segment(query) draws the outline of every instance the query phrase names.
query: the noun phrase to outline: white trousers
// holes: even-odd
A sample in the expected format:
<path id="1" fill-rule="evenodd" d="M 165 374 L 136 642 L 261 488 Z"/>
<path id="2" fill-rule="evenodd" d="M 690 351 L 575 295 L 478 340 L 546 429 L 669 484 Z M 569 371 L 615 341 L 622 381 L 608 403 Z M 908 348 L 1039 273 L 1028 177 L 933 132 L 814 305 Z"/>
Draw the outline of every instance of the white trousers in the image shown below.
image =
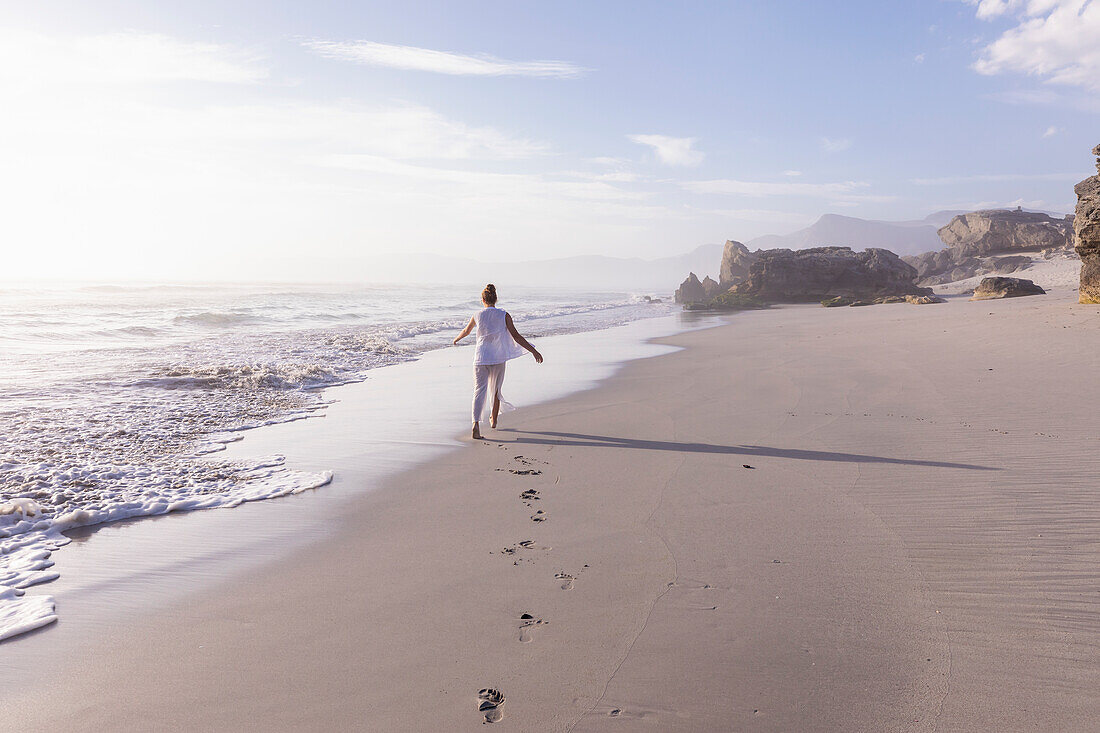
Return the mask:
<path id="1" fill-rule="evenodd" d="M 501 403 L 501 412 L 513 409 L 513 406 L 504 401 L 501 395 L 501 390 L 505 375 L 506 362 L 488 365 L 474 365 L 474 389 L 472 414 L 474 422 L 481 422 L 490 418 L 494 398 L 499 399 Z"/>

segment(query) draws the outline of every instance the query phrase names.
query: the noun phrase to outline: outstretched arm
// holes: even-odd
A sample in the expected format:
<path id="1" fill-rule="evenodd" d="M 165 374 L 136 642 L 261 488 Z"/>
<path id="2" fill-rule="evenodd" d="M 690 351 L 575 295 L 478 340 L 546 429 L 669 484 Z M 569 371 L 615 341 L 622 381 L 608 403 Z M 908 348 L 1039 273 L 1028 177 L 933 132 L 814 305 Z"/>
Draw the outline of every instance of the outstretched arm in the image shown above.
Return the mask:
<path id="1" fill-rule="evenodd" d="M 471 333 L 475 326 L 475 321 L 472 317 L 467 324 L 459 334 L 453 341 L 453 345 L 456 345 L 463 339 Z"/>
<path id="2" fill-rule="evenodd" d="M 543 357 L 518 331 L 515 327 L 510 314 L 506 314 L 506 324 L 510 334 L 519 345 L 528 351 L 534 356 L 536 363 L 543 363 Z"/>

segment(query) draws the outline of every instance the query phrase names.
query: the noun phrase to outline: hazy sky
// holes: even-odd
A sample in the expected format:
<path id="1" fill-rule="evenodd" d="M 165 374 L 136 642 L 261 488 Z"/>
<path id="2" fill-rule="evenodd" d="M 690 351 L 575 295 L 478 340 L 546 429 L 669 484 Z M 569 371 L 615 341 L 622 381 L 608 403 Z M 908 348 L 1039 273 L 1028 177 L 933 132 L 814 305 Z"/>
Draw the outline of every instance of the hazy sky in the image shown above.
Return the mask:
<path id="1" fill-rule="evenodd" d="M 423 251 L 505 261 L 586 253 L 657 258 L 707 243 L 796 230 L 828 211 L 867 218 L 916 219 L 938 209 L 1016 205 L 1070 211 L 1073 183 L 1093 172 L 1089 149 L 1100 141 L 1100 3 L 1083 0 L 931 0 L 700 2 L 276 2 L 43 0 L 0 3 L 0 230 L 4 277 L 173 278 L 370 278 L 362 259 L 376 253 Z"/>

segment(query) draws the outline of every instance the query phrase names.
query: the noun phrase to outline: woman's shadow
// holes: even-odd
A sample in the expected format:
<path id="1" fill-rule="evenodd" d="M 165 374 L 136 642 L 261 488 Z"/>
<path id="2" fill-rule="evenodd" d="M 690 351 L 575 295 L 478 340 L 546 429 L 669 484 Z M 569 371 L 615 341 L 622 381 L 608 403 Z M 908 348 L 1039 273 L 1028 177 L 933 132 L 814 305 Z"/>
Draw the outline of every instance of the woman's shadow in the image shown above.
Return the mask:
<path id="1" fill-rule="evenodd" d="M 496 432 L 512 433 L 518 436 L 513 440 L 496 440 L 501 443 L 532 444 L 571 447 L 604 447 L 659 451 L 737 455 L 747 457 L 769 457 L 798 460 L 861 463 L 881 463 L 914 466 L 990 471 L 1003 470 L 999 468 L 970 464 L 889 457 L 828 451 L 776 448 L 764 446 L 744 445 L 731 446 L 702 443 L 649 440 L 564 432 L 522 430 L 503 428 Z"/>

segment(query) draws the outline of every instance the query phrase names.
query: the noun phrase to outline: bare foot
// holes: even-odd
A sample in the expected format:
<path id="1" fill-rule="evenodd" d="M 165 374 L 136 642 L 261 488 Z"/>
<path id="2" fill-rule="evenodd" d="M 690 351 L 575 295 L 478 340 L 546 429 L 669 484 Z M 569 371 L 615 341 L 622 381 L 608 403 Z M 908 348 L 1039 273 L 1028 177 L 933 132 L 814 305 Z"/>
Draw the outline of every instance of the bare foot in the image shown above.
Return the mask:
<path id="1" fill-rule="evenodd" d="M 479 429 L 479 425 L 476 423 L 473 424 L 471 436 L 473 440 L 481 440 L 482 436 Z"/>
<path id="2" fill-rule="evenodd" d="M 497 425 L 497 418 L 495 417 L 491 417 L 490 420 L 490 424 L 491 428 L 496 429 Z"/>

